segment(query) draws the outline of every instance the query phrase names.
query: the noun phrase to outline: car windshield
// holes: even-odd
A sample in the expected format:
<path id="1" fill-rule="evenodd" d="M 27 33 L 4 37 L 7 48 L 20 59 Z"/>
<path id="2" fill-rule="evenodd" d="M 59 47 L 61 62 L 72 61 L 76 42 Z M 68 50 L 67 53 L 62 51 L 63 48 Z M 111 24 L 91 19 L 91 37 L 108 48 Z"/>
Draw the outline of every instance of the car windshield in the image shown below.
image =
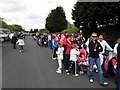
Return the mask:
<path id="1" fill-rule="evenodd" d="M 0 31 L 0 34 L 4 34 L 4 32 Z"/>

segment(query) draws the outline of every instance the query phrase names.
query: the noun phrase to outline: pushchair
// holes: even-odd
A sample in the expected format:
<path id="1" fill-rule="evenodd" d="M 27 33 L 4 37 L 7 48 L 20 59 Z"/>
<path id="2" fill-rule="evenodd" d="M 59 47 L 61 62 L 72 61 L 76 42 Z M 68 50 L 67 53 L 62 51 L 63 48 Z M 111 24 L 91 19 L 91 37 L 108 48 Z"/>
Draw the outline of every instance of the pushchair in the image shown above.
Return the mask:
<path id="1" fill-rule="evenodd" d="M 104 70 L 108 72 L 110 75 L 114 77 L 116 73 L 117 59 L 116 54 L 112 52 L 110 52 L 109 51 L 108 56 L 107 55 L 104 63 Z"/>
<path id="2" fill-rule="evenodd" d="M 42 46 L 42 42 L 41 44 L 42 40 L 40 37 L 37 41 L 37 44 L 40 46 Z"/>
<path id="3" fill-rule="evenodd" d="M 82 74 L 86 73 L 88 71 L 89 63 L 87 57 L 87 51 L 84 49 L 80 49 L 80 56 L 78 58 L 78 69 L 81 71 L 78 73 Z"/>

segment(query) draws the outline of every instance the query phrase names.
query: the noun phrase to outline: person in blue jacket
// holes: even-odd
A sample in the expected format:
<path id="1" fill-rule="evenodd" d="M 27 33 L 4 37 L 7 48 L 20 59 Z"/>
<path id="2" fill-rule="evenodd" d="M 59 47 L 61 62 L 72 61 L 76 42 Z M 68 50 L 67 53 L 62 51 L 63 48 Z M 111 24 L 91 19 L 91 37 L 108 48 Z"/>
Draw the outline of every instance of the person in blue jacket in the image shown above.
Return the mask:
<path id="1" fill-rule="evenodd" d="M 52 59 L 55 60 L 57 59 L 57 54 L 56 53 L 58 46 L 55 39 L 55 35 L 54 37 L 53 35 L 51 43 L 52 45 Z"/>

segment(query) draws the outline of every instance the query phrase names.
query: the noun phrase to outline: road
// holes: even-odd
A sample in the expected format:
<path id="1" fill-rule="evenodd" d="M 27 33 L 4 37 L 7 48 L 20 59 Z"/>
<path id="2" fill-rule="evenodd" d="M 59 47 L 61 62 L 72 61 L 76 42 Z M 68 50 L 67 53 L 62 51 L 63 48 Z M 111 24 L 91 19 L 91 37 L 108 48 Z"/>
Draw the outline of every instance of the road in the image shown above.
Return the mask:
<path id="1" fill-rule="evenodd" d="M 109 86 L 104 87 L 99 85 L 98 81 L 98 77 L 96 73 L 95 74 L 95 79 L 94 83 L 90 83 L 88 79 L 88 75 L 87 74 L 79 76 L 80 77 L 75 77 L 71 75 L 69 77 L 64 71 L 62 74 L 58 74 L 55 72 L 57 68 L 57 61 L 52 60 L 51 57 L 51 49 L 42 47 L 40 47 L 35 43 L 37 42 L 33 40 L 32 37 L 28 36 L 25 40 L 26 45 L 25 46 L 25 51 L 22 53 L 19 52 L 19 48 L 17 45 L 17 49 L 12 49 L 11 46 L 10 42 L 6 42 L 3 44 L 5 44 L 2 49 L 2 87 L 5 88 L 107 88 L 115 88 L 115 86 L 114 79 L 112 78 L 105 79 L 109 82 Z"/>

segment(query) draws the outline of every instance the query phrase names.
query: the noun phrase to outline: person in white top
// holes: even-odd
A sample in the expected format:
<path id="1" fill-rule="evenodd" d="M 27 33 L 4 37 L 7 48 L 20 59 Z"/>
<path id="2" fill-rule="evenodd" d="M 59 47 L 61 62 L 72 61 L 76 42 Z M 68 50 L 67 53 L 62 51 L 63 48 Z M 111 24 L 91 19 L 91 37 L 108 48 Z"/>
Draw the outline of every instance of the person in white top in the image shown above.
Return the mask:
<path id="1" fill-rule="evenodd" d="M 79 51 L 79 46 L 77 44 L 72 44 L 72 47 L 73 49 L 71 49 L 71 51 L 70 51 L 70 61 L 71 63 L 70 63 L 69 69 L 67 74 L 69 75 L 72 72 L 74 76 L 78 76 L 78 74 L 77 74 L 77 60 L 78 60 L 78 57 L 80 53 Z M 72 71 L 73 71 L 73 72 Z"/>
<path id="2" fill-rule="evenodd" d="M 62 73 L 62 64 L 63 56 L 64 48 L 62 42 L 58 42 L 58 47 L 59 45 L 57 52 L 56 51 L 58 63 L 59 66 L 56 72 L 58 73 Z"/>
<path id="3" fill-rule="evenodd" d="M 101 63 L 101 66 L 103 65 L 103 62 L 104 62 L 104 55 L 103 55 L 105 53 L 105 50 L 108 50 L 108 51 L 113 51 L 113 50 L 110 46 L 104 39 L 103 35 L 99 35 L 99 37 L 98 37 L 98 41 L 101 45 L 103 49 L 103 51 L 99 53 L 99 57 L 100 57 L 100 63 Z M 104 72 L 104 75 L 105 77 L 108 77 L 107 73 L 106 72 Z M 95 65 L 93 67 L 94 67 L 94 69 L 97 69 L 97 66 Z M 98 72 L 98 70 L 95 71 Z M 103 70 L 103 71 L 105 71 Z"/>
<path id="4" fill-rule="evenodd" d="M 25 44 L 24 39 L 23 41 L 23 37 L 20 37 L 20 40 L 19 38 L 16 44 L 18 44 L 20 47 L 20 52 L 23 52 L 24 51 L 23 47 Z"/>
<path id="5" fill-rule="evenodd" d="M 100 35 L 99 38 L 98 42 L 100 43 L 103 49 L 102 53 L 101 51 L 99 55 L 100 57 L 101 65 L 102 65 L 104 60 L 103 59 L 103 54 L 105 53 L 105 49 L 109 51 L 113 51 L 113 50 L 110 46 L 104 39 L 103 35 Z"/>

